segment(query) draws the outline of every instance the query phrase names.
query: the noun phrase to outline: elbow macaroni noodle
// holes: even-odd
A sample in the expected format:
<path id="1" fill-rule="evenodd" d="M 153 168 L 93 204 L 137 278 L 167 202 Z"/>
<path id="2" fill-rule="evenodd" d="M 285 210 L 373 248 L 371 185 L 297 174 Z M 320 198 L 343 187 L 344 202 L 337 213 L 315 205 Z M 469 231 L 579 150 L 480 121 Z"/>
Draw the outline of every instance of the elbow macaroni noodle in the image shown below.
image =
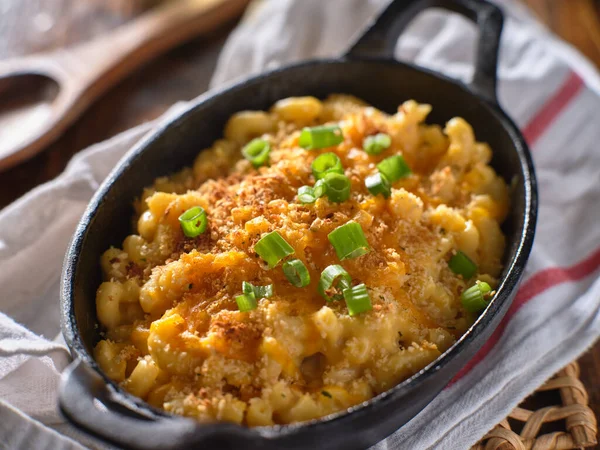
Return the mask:
<path id="1" fill-rule="evenodd" d="M 509 209 L 508 187 L 488 164 L 492 155 L 488 144 L 477 142 L 470 124 L 457 117 L 443 127 L 423 123 L 431 108 L 408 100 L 391 116 L 347 95 L 334 95 L 323 101 L 310 97 L 280 99 L 269 111 L 245 111 L 235 114 L 225 126 L 224 138 L 199 154 L 192 168 L 156 180 L 136 204 L 136 232 L 125 239 L 121 248 L 110 248 L 100 257 L 104 280 L 96 292 L 97 316 L 104 330 L 94 352 L 97 362 L 110 378 L 154 406 L 203 421 L 228 421 L 256 427 L 310 420 L 348 408 L 386 390 L 430 364 L 465 332 L 475 318 L 460 306 L 460 293 L 470 284 L 448 269 L 448 259 L 460 249 L 478 264 L 478 278 L 496 284 L 505 243 L 500 226 Z M 314 184 L 309 163 L 324 151 L 337 153 L 352 184 L 351 199 L 336 205 L 323 196 L 311 205 L 301 205 L 296 198 L 297 187 Z M 343 301 L 327 303 L 316 291 L 320 272 L 330 264 L 342 264 L 354 280 L 367 284 L 374 310 L 350 317 Z M 264 234 L 276 230 L 290 243 L 311 274 L 310 286 L 294 288 L 282 273 L 281 265 L 270 270 L 254 252 L 254 245 Z M 394 183 L 389 198 L 369 194 L 363 183 L 379 161 L 393 154 L 402 154 L 414 173 Z M 326 234 L 352 219 L 361 225 L 372 249 L 367 255 L 339 262 Z M 326 150 L 306 151 L 297 146 L 300 128 L 331 122 L 339 123 L 345 139 L 341 144 Z M 274 285 L 274 296 L 258 300 L 258 308 L 242 314 L 233 299 L 240 294 L 242 281 Z M 203 206 L 208 216 L 208 231 L 194 239 L 184 237 L 177 216 L 192 206 Z M 241 147 L 257 136 L 271 143 L 270 165 L 256 169 L 239 156 Z M 380 155 L 370 155 L 362 150 L 363 137 L 381 132 L 389 134 L 393 144 Z"/>

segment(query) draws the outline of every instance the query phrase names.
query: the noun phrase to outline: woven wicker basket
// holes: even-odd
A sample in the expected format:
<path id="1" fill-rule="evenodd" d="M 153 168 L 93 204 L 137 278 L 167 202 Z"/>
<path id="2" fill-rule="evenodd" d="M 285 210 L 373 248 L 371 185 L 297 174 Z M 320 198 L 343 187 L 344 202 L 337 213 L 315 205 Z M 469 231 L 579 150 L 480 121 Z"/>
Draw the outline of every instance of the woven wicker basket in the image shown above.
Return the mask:
<path id="1" fill-rule="evenodd" d="M 563 450 L 594 447 L 597 443 L 597 423 L 593 411 L 589 408 L 587 391 L 579 379 L 579 366 L 573 362 L 556 374 L 520 405 L 505 419 L 491 430 L 480 442 L 473 446 L 471 450 Z M 554 404 L 540 406 L 539 395 L 542 391 L 546 404 L 550 399 Z"/>

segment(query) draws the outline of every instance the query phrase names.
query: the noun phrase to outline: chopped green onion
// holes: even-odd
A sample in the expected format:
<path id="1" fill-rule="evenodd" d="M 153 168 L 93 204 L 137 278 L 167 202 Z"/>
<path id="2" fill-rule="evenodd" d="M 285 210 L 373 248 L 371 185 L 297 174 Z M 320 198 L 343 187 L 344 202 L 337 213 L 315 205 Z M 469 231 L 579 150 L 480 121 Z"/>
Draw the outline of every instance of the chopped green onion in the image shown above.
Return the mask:
<path id="1" fill-rule="evenodd" d="M 259 138 L 251 140 L 247 145 L 242 148 L 242 153 L 245 158 L 252 163 L 254 167 L 259 167 L 268 164 L 270 151 L 271 149 L 269 142 Z"/>
<path id="2" fill-rule="evenodd" d="M 327 187 L 325 181 L 321 179 L 316 182 L 314 187 L 308 186 L 303 186 L 298 189 L 298 197 L 299 201 L 303 204 L 310 204 L 314 203 L 317 199 L 321 197 L 326 193 Z"/>
<path id="3" fill-rule="evenodd" d="M 295 259 L 284 263 L 282 267 L 285 275 L 292 285 L 296 287 L 303 287 L 307 286 L 310 282 L 310 275 L 306 267 L 302 261 L 298 259 Z"/>
<path id="4" fill-rule="evenodd" d="M 242 292 L 246 295 L 253 295 L 256 299 L 265 298 L 270 298 L 273 294 L 273 284 L 262 286 L 255 286 L 249 282 L 243 281 L 242 286 Z"/>
<path id="5" fill-rule="evenodd" d="M 254 289 L 254 294 L 256 298 L 269 298 L 273 296 L 273 285 L 271 284 L 269 285 L 259 286 L 255 286 Z"/>
<path id="6" fill-rule="evenodd" d="M 244 281 L 242 283 L 242 290 L 243 294 L 235 297 L 238 308 L 242 312 L 246 312 L 257 308 L 257 299 L 268 298 L 273 295 L 273 284 L 262 286 L 255 286 L 248 282 Z"/>
<path id="7" fill-rule="evenodd" d="M 361 284 L 353 287 L 344 289 L 343 294 L 350 316 L 354 316 L 363 312 L 372 310 L 372 304 L 365 284 Z"/>
<path id="8" fill-rule="evenodd" d="M 389 182 L 386 176 L 379 172 L 370 176 L 366 177 L 365 181 L 365 185 L 370 193 L 375 196 L 382 194 L 384 198 L 388 198 L 391 194 L 391 187 Z"/>
<path id="9" fill-rule="evenodd" d="M 254 287 L 252 284 L 245 281 L 243 281 L 242 284 L 242 292 L 247 295 L 255 295 L 254 292 Z"/>
<path id="10" fill-rule="evenodd" d="M 448 264 L 449 268 L 456 274 L 461 275 L 466 280 L 467 280 L 473 277 L 477 271 L 477 266 L 466 254 L 461 251 L 457 251 L 457 253 L 451 257 Z"/>
<path id="11" fill-rule="evenodd" d="M 313 192 L 316 199 L 321 197 L 326 194 L 327 189 L 327 185 L 325 181 L 326 180 L 320 179 L 315 184 L 313 188 Z"/>
<path id="12" fill-rule="evenodd" d="M 398 180 L 409 175 L 411 171 L 404 158 L 400 155 L 395 155 L 382 160 L 377 166 L 379 172 L 386 176 L 390 183 L 393 183 Z"/>
<path id="13" fill-rule="evenodd" d="M 326 267 L 321 274 L 318 286 L 318 292 L 328 301 L 339 300 L 343 298 L 343 294 L 338 293 L 343 291 L 346 289 L 351 287 L 351 277 L 343 267 L 339 265 L 331 265 Z"/>
<path id="14" fill-rule="evenodd" d="M 338 173 L 343 174 L 344 170 L 340 158 L 336 154 L 332 153 L 325 153 L 318 156 L 313 162 L 311 166 L 312 168 L 312 172 L 316 180 L 323 178 L 327 173 Z"/>
<path id="15" fill-rule="evenodd" d="M 391 138 L 388 134 L 382 133 L 378 133 L 377 135 L 371 136 L 366 137 L 363 141 L 363 148 L 365 152 L 372 155 L 376 155 L 381 153 L 386 149 L 390 147 L 391 143 Z"/>
<path id="16" fill-rule="evenodd" d="M 361 227 L 357 222 L 351 221 L 337 228 L 328 234 L 328 238 L 335 249 L 338 257 L 341 260 L 358 257 L 368 253 L 370 249 L 368 242 Z"/>
<path id="17" fill-rule="evenodd" d="M 196 237 L 205 232 L 207 227 L 207 218 L 205 210 L 201 207 L 197 206 L 189 209 L 179 216 L 180 225 L 185 235 L 190 238 Z"/>
<path id="18" fill-rule="evenodd" d="M 253 310 L 257 308 L 257 303 L 256 299 L 254 295 L 243 294 L 235 297 L 238 308 L 241 312 L 245 312 Z"/>
<path id="19" fill-rule="evenodd" d="M 251 283 L 244 281 L 242 283 L 242 292 L 247 295 L 254 295 L 254 287 Z"/>
<path id="20" fill-rule="evenodd" d="M 336 173 L 327 173 L 323 179 L 325 183 L 326 187 L 326 194 L 330 201 L 338 203 L 345 201 L 349 198 L 350 194 L 350 189 L 351 185 L 350 181 L 348 177 L 342 174 Z"/>
<path id="21" fill-rule="evenodd" d="M 472 313 L 477 313 L 486 308 L 489 302 L 488 299 L 491 289 L 488 283 L 484 282 L 478 280 L 475 285 L 465 290 L 461 296 L 461 303 L 466 310 Z"/>
<path id="22" fill-rule="evenodd" d="M 303 204 L 311 204 L 315 202 L 316 200 L 316 196 L 315 196 L 313 187 L 309 186 L 303 186 L 298 189 L 298 197 L 299 201 Z"/>
<path id="23" fill-rule="evenodd" d="M 341 128 L 337 125 L 324 125 L 310 128 L 307 127 L 302 130 L 299 139 L 299 143 L 300 147 L 310 150 L 331 147 L 340 144 L 343 140 L 343 136 Z"/>
<path id="24" fill-rule="evenodd" d="M 274 267 L 284 258 L 289 255 L 294 253 L 294 250 L 276 230 L 266 235 L 257 242 L 254 247 L 255 251 L 261 258 L 267 262 L 270 268 Z"/>

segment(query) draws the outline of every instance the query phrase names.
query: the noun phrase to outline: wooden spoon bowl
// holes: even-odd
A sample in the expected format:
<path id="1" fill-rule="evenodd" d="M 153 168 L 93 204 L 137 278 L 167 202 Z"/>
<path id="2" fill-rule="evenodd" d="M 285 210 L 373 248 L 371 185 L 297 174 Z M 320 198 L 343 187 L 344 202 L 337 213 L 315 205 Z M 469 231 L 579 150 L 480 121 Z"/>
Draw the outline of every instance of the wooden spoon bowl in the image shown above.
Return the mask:
<path id="1" fill-rule="evenodd" d="M 241 13 L 250 0 L 171 0 L 102 37 L 71 48 L 26 57 L 0 61 L 0 171 L 5 170 L 37 154 L 60 136 L 82 113 L 97 98 L 141 65 L 164 52 L 201 33 L 208 32 Z"/>

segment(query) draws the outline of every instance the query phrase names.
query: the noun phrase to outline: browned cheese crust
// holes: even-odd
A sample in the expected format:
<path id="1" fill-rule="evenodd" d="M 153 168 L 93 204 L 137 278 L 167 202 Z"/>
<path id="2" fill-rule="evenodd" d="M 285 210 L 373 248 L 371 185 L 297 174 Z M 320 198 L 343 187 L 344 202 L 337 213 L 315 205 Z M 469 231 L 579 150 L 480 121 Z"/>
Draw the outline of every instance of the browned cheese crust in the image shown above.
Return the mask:
<path id="1" fill-rule="evenodd" d="M 470 125 L 460 118 L 451 119 L 444 127 L 424 124 L 431 107 L 407 100 L 395 114 L 388 115 L 350 96 L 335 95 L 323 101 L 310 97 L 283 99 L 268 112 L 246 111 L 234 115 L 225 127 L 224 138 L 200 153 L 192 168 L 158 180 L 138 200 L 134 231 L 119 248 L 109 248 L 100 260 L 106 281 L 97 290 L 97 313 L 105 335 L 95 348 L 95 358 L 109 377 L 153 405 L 203 421 L 230 421 L 251 426 L 280 424 L 313 419 L 350 407 L 386 390 L 430 364 L 469 328 L 475 318 L 461 307 L 460 294 L 478 279 L 496 285 L 505 243 L 500 227 L 509 207 L 507 186 L 488 164 L 492 153 L 488 145 L 476 141 Z M 312 204 L 301 204 L 297 197 L 298 187 L 315 184 L 310 162 L 324 152 L 334 152 L 341 160 L 352 187 L 349 200 L 334 204 L 325 195 Z M 374 309 L 351 317 L 344 301 L 327 302 L 316 290 L 321 272 L 330 264 L 341 264 L 356 283 L 365 283 Z M 275 230 L 290 244 L 311 275 L 310 285 L 300 288 L 292 286 L 279 265 L 271 269 L 253 249 L 258 239 Z M 395 182 L 389 198 L 369 194 L 364 179 L 377 171 L 375 164 L 394 154 L 402 154 L 413 173 Z M 365 256 L 340 261 L 327 235 L 350 220 L 359 223 L 372 250 Z M 344 142 L 331 148 L 309 151 L 298 146 L 300 129 L 326 123 L 340 124 Z M 236 303 L 243 280 L 258 286 L 274 284 L 274 296 L 258 300 L 258 308 L 240 313 Z M 207 231 L 194 239 L 184 236 L 177 217 L 195 205 L 205 209 L 208 219 Z M 240 149 L 258 135 L 271 144 L 270 165 L 256 169 L 241 156 Z M 478 274 L 470 281 L 450 271 L 448 260 L 460 249 L 478 265 Z M 369 155 L 362 149 L 365 136 L 387 132 L 393 144 L 379 155 Z"/>

